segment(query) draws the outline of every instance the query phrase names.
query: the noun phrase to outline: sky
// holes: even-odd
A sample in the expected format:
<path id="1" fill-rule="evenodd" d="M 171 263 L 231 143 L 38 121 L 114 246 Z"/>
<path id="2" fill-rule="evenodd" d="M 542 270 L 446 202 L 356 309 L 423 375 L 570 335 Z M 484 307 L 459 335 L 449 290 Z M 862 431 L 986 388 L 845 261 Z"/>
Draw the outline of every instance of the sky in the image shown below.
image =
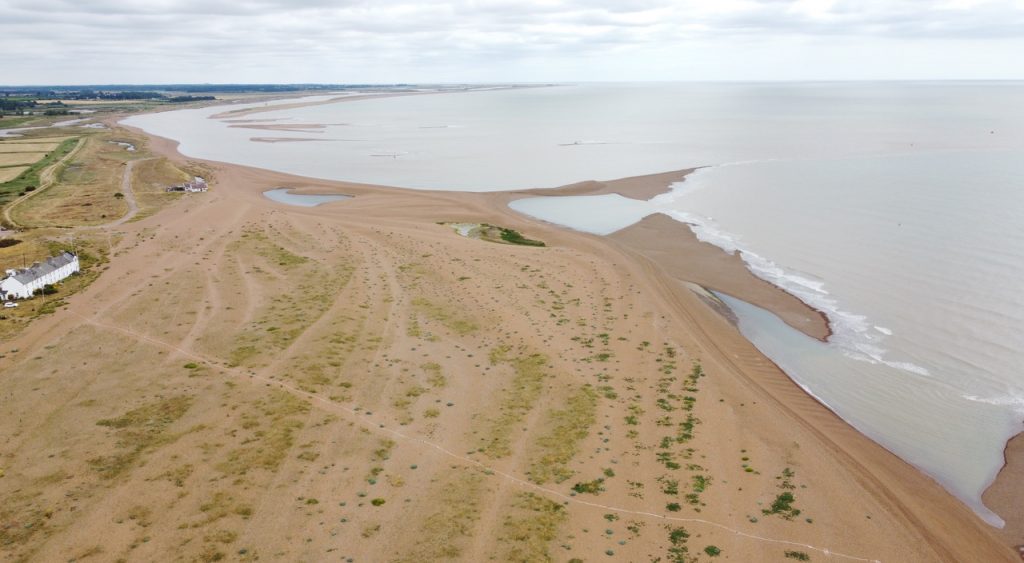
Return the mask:
<path id="1" fill-rule="evenodd" d="M 211 83 L 401 83 L 749 80 L 964 79 L 1024 79 L 1024 0 L 437 0 L 0 0 L 0 84 Z"/>

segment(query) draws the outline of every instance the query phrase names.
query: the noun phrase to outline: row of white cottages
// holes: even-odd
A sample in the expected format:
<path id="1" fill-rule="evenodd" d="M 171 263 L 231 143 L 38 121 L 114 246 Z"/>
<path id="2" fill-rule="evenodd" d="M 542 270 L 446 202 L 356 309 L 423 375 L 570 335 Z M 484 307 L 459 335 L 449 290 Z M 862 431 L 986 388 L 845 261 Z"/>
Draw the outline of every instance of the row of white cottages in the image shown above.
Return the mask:
<path id="1" fill-rule="evenodd" d="M 7 277 L 0 282 L 0 298 L 5 300 L 30 298 L 37 290 L 41 290 L 45 285 L 57 283 L 75 273 L 80 271 L 79 258 L 75 254 L 66 251 L 22 270 L 7 270 Z"/>

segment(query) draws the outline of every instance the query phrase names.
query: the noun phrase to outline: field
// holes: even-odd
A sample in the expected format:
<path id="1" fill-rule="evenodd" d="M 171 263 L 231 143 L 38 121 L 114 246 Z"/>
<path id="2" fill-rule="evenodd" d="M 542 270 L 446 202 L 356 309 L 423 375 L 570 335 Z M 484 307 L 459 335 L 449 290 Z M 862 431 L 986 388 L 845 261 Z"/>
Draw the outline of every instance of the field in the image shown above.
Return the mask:
<path id="1" fill-rule="evenodd" d="M 59 146 L 60 141 L 50 143 L 30 142 L 25 142 L 7 141 L 0 143 L 0 153 L 38 152 L 50 152 Z"/>
<path id="2" fill-rule="evenodd" d="M 0 167 L 23 165 L 28 165 L 32 164 L 46 156 L 47 152 L 0 152 Z"/>
<path id="3" fill-rule="evenodd" d="M 30 168 L 27 166 L 12 166 L 0 168 L 0 183 L 7 182 L 16 178 Z"/>
<path id="4" fill-rule="evenodd" d="M 25 200 L 11 210 L 11 215 L 17 224 L 31 227 L 98 224 L 119 217 L 128 210 L 122 197 L 115 196 L 120 192 L 122 167 L 127 158 L 119 148 L 103 141 L 99 136 L 87 137 L 84 146 L 74 158 L 59 168 L 55 184 Z"/>
<path id="5" fill-rule="evenodd" d="M 0 206 L 4 206 L 21 196 L 37 188 L 43 184 L 41 174 L 68 154 L 72 152 L 78 142 L 78 138 L 68 138 L 60 143 L 56 149 L 30 166 L 19 175 L 0 184 Z"/>
<path id="6" fill-rule="evenodd" d="M 74 157 L 54 168 L 52 185 L 41 185 L 29 196 L 11 206 L 7 213 L 17 226 L 33 228 L 50 227 L 89 226 L 110 223 L 123 216 L 130 210 L 123 190 L 127 163 L 136 160 L 130 180 L 133 193 L 137 191 L 140 218 L 150 215 L 179 196 L 163 192 L 164 188 L 189 177 L 182 171 L 160 158 L 153 158 L 145 149 L 145 140 L 121 131 L 106 131 L 87 134 Z M 111 141 L 130 142 L 141 149 L 131 152 Z"/>

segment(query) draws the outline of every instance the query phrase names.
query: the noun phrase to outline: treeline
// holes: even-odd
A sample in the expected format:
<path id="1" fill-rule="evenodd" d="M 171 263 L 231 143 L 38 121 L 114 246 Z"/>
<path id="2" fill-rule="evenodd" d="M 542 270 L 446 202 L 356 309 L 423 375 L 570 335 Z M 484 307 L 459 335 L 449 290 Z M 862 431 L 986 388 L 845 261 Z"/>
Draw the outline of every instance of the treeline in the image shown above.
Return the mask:
<path id="1" fill-rule="evenodd" d="M 175 84 L 97 85 L 63 86 L 54 85 L 42 86 L 0 86 L 0 94 L 8 96 L 31 96 L 37 98 L 64 99 L 97 99 L 75 97 L 91 95 L 106 97 L 100 99 L 146 99 L 141 97 L 135 98 L 129 96 L 144 94 L 148 96 L 158 95 L 162 92 L 193 94 L 198 93 L 235 93 L 258 92 L 265 93 L 328 90 L 379 89 L 393 89 L 408 88 L 414 85 L 404 83 L 388 84 L 320 84 L 302 83 L 298 84 Z"/>
<path id="2" fill-rule="evenodd" d="M 0 112 L 16 112 L 30 109 L 36 106 L 35 100 L 20 98 L 8 98 L 0 98 Z"/>
<path id="3" fill-rule="evenodd" d="M 202 96 L 182 95 L 166 98 L 165 102 L 166 101 L 172 103 L 183 103 L 199 101 L 205 101 L 214 100 L 217 98 L 214 96 Z"/>
<path id="4" fill-rule="evenodd" d="M 215 96 L 209 95 L 196 96 L 192 95 L 176 95 L 170 96 L 162 92 L 137 90 L 116 92 L 85 90 L 72 92 L 68 91 L 40 91 L 31 92 L 16 92 L 6 91 L 0 92 L 0 113 L 19 113 L 25 111 L 34 111 L 45 110 L 46 115 L 59 115 L 66 114 L 68 106 L 64 104 L 59 100 L 78 101 L 86 100 L 95 101 L 135 101 L 146 100 L 173 103 L 183 103 L 215 100 Z"/>

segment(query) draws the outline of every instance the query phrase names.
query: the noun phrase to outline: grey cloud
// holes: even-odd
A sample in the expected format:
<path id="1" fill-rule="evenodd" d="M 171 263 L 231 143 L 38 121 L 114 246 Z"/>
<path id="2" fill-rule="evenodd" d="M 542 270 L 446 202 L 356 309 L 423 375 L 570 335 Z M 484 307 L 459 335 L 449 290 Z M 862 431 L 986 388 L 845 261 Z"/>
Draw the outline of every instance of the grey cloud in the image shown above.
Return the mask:
<path id="1" fill-rule="evenodd" d="M 873 40 L 950 39 L 978 40 L 1024 37 L 1024 11 L 1010 0 L 990 2 L 968 10 L 947 10 L 930 0 L 838 0 L 824 18 L 800 13 L 791 0 L 751 0 L 746 9 L 722 14 L 699 0 L 461 0 L 422 2 L 403 0 L 132 0 L 0 0 L 0 52 L 7 54 L 5 75 L 30 74 L 37 61 L 64 65 L 71 72 L 101 74 L 115 68 L 158 64 L 177 73 L 165 81 L 189 80 L 180 73 L 220 65 L 238 71 L 284 65 L 296 69 L 362 69 L 392 65 L 421 72 L 427 64 L 446 69 L 479 67 L 493 60 L 513 61 L 560 57 L 563 67 L 577 57 L 628 52 L 693 52 L 680 46 L 696 42 L 725 42 L 735 39 L 768 45 L 779 40 L 806 37 L 825 39 L 836 36 Z M 240 80 L 234 73 L 222 80 Z"/>

